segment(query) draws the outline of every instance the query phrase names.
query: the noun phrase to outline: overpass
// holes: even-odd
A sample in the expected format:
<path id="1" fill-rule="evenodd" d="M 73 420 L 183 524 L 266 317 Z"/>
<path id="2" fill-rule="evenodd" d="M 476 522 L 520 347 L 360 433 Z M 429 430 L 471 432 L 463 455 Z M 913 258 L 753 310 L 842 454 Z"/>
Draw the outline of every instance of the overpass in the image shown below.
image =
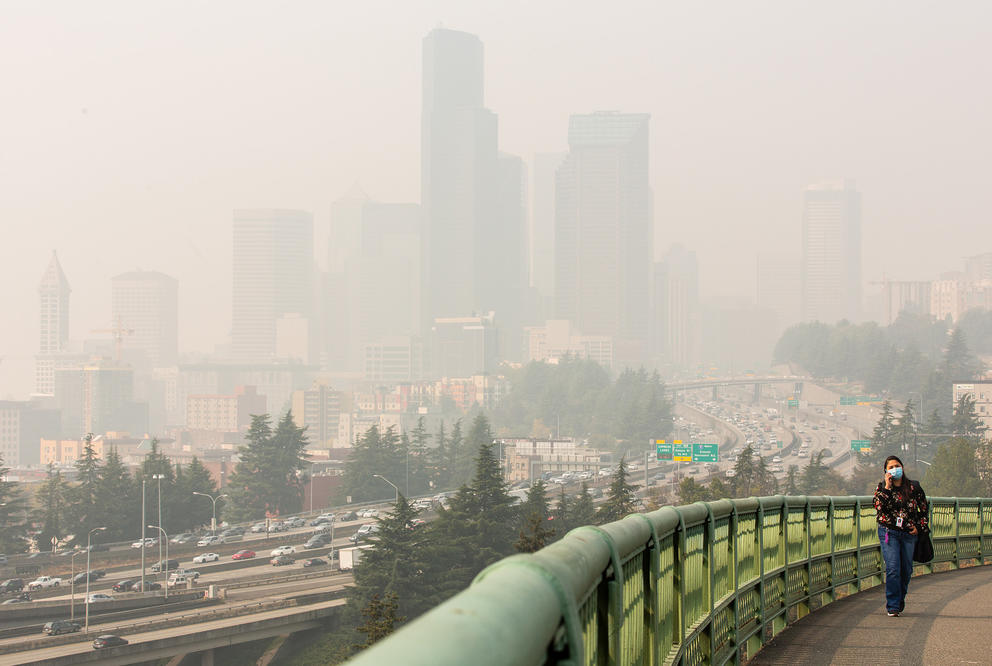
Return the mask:
<path id="1" fill-rule="evenodd" d="M 921 625 L 908 617 L 886 618 L 878 593 L 855 594 L 881 585 L 884 572 L 871 497 L 774 496 L 666 507 L 648 514 L 635 514 L 601 527 L 580 527 L 535 554 L 511 556 L 486 568 L 467 589 L 349 661 L 352 666 L 391 664 L 458 666 L 464 664 L 520 666 L 534 664 L 583 665 L 736 664 L 755 658 L 759 663 L 923 663 L 923 655 L 901 659 L 892 636 L 914 637 L 918 646 Z M 935 561 L 916 567 L 919 574 L 992 562 L 992 498 L 931 498 L 931 522 Z M 910 604 L 917 593 L 925 605 L 929 588 L 944 587 L 943 600 L 952 599 L 955 579 L 961 594 L 973 602 L 982 598 L 987 615 L 970 610 L 982 627 L 955 636 L 964 663 L 989 663 L 989 596 L 965 592 L 970 586 L 992 591 L 992 569 L 968 568 L 924 578 L 910 587 Z M 868 633 L 837 627 L 860 616 L 850 610 L 867 603 Z M 801 648 L 775 660 L 776 641 L 790 641 Z M 805 659 L 819 647 L 838 659 Z M 946 627 L 963 621 L 953 612 L 943 617 Z"/>
<path id="2" fill-rule="evenodd" d="M 721 387 L 753 386 L 755 403 L 760 399 L 761 391 L 761 386 L 771 384 L 794 384 L 794 395 L 801 395 L 803 383 L 809 379 L 801 376 L 746 376 L 744 377 L 702 379 L 671 383 L 665 385 L 666 390 L 676 393 L 690 390 L 711 388 L 715 393 Z"/>

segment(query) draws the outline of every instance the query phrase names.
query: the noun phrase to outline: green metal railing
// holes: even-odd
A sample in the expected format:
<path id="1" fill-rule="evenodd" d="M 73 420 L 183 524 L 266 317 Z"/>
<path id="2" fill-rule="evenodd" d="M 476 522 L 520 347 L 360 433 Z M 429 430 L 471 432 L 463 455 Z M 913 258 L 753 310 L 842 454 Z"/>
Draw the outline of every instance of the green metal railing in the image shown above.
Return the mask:
<path id="1" fill-rule="evenodd" d="M 738 663 L 753 656 L 766 641 L 811 611 L 834 600 L 838 593 L 853 593 L 882 583 L 884 573 L 872 497 L 777 496 L 701 503 L 630 516 L 602 527 L 583 526 L 535 554 L 508 557 L 484 570 L 467 589 L 351 660 L 354 666 L 393 664 L 457 665 L 474 664 L 646 665 Z M 932 572 L 934 564 L 947 563 L 953 569 L 970 560 L 982 564 L 992 560 L 992 499 L 931 498 L 931 529 L 935 555 L 933 563 L 917 566 L 917 572 Z"/>

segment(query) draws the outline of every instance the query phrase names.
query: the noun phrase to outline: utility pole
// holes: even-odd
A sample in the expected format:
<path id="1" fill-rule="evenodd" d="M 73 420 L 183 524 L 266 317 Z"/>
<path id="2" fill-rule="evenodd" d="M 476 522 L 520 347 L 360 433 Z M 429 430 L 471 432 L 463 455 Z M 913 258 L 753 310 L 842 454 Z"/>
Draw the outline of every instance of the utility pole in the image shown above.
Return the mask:
<path id="1" fill-rule="evenodd" d="M 142 509 L 141 514 L 142 518 L 141 539 L 141 591 L 144 592 L 145 586 L 145 527 L 146 523 L 145 518 L 145 508 L 146 504 L 145 500 L 146 492 L 146 480 L 143 476 L 142 481 Z"/>
<path id="2" fill-rule="evenodd" d="M 165 474 L 155 474 L 151 477 L 158 481 L 158 524 L 161 529 L 162 523 L 162 510 L 161 481 L 165 478 Z M 161 536 L 159 537 L 159 562 L 161 567 L 163 561 L 162 554 L 163 546 Z M 164 529 L 162 534 L 165 534 Z"/>

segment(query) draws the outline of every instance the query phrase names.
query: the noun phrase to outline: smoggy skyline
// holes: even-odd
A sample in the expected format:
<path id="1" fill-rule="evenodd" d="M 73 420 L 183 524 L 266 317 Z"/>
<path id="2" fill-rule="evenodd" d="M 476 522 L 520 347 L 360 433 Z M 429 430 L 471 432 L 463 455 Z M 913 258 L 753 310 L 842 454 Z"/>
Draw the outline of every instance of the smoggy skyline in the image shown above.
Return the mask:
<path id="1" fill-rule="evenodd" d="M 437 24 L 478 35 L 485 48 L 485 106 L 498 115 L 500 150 L 521 156 L 531 169 L 534 153 L 565 151 L 569 115 L 607 109 L 651 114 L 650 152 L 656 258 L 678 241 L 698 254 L 703 299 L 752 301 L 757 252 L 800 252 L 803 187 L 825 179 L 852 178 L 862 194 L 863 278 L 927 279 L 961 266 L 963 256 L 992 250 L 992 193 L 987 187 L 992 132 L 989 128 L 992 8 L 978 1 L 933 9 L 921 2 L 865 6 L 851 1 L 807 8 L 779 2 L 659 8 L 646 1 L 608 8 L 594 2 L 500 3 L 297 3 L 290 8 L 242 3 L 7 3 L 0 10 L 0 68 L 7 92 L 0 127 L 0 214 L 6 239 L 0 269 L 0 306 L 7 315 L 0 337 L 0 397 L 21 397 L 31 390 L 33 358 L 38 346 L 37 286 L 54 249 L 72 286 L 72 339 L 110 324 L 111 277 L 136 268 L 161 271 L 179 279 L 179 351 L 207 351 L 228 340 L 231 321 L 231 222 L 234 209 L 289 208 L 313 213 L 317 267 L 325 268 L 330 205 L 357 184 L 379 202 L 420 201 L 421 40 Z"/>

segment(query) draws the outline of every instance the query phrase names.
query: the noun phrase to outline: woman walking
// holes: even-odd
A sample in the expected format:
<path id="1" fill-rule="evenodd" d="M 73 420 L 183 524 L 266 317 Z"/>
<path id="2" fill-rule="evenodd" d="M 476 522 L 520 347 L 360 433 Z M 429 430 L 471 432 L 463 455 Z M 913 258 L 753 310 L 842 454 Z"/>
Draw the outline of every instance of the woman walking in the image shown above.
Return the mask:
<path id="1" fill-rule="evenodd" d="M 896 456 L 889 456 L 883 464 L 884 476 L 876 489 L 874 497 L 882 555 L 885 563 L 885 590 L 887 614 L 891 617 L 896 617 L 903 612 L 910 579 L 913 571 L 913 555 L 918 536 L 929 531 L 928 518 L 928 507 L 926 497 L 918 482 L 912 481 L 905 476 L 902 461 Z"/>

